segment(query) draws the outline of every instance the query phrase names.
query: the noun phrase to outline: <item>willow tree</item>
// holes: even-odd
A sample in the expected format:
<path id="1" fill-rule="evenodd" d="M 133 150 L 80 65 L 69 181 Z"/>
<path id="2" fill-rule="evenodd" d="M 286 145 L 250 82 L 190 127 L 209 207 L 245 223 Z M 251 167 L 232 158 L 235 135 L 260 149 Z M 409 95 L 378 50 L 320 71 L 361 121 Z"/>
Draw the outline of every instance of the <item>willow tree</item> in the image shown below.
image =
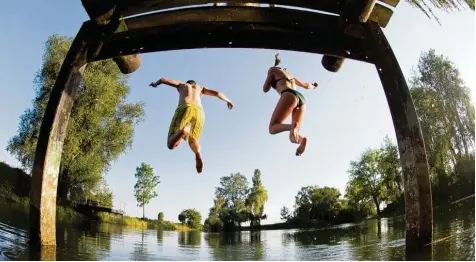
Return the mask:
<path id="1" fill-rule="evenodd" d="M 418 65 L 411 78 L 411 95 L 418 113 L 425 144 L 434 189 L 441 192 L 441 197 L 446 198 L 453 190 L 456 196 L 463 197 L 468 194 L 474 193 L 474 157 L 475 135 L 475 109 L 470 94 L 470 90 L 465 84 L 460 75 L 458 68 L 447 58 L 436 54 L 435 50 L 432 49 L 421 54 Z"/>
<path id="2" fill-rule="evenodd" d="M 267 191 L 264 187 L 261 180 L 261 174 L 259 169 L 255 169 L 252 181 L 253 185 L 246 200 L 246 204 L 249 210 L 250 215 L 251 227 L 260 226 L 261 219 L 265 218 L 264 211 L 264 205 L 268 199 Z"/>
<path id="3" fill-rule="evenodd" d="M 142 103 L 130 103 L 126 101 L 130 91 L 127 75 L 122 75 L 112 59 L 87 64 L 81 85 L 75 98 L 67 131 L 60 168 L 58 191 L 58 201 L 65 200 L 77 201 L 83 198 L 95 198 L 99 190 L 107 188 L 100 184 L 111 163 L 115 160 L 131 146 L 135 125 L 143 119 L 144 112 Z M 73 39 L 57 35 L 53 35 L 48 38 L 45 46 L 42 65 L 35 78 L 36 94 L 32 102 L 32 107 L 25 110 L 21 116 L 17 134 L 10 139 L 7 150 L 19 160 L 25 170 L 31 170 L 33 163 L 41 124 L 50 95 L 66 54 L 70 47 Z"/>
<path id="4" fill-rule="evenodd" d="M 438 9 L 448 12 L 451 11 L 458 11 L 468 7 L 474 11 L 475 9 L 475 0 L 406 0 L 411 5 L 420 9 L 427 17 L 431 18 L 431 16 L 439 22 L 437 16 L 433 12 L 432 7 Z"/>

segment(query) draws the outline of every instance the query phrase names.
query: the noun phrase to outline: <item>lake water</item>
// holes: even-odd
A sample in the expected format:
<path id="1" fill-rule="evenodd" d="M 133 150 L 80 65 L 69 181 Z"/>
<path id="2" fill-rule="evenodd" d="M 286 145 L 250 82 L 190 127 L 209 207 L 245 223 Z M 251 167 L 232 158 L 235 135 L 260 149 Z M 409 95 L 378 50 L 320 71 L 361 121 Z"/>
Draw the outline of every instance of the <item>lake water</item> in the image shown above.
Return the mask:
<path id="1" fill-rule="evenodd" d="M 133 229 L 107 224 L 94 224 L 82 226 L 57 226 L 57 249 L 40 252 L 27 244 L 28 238 L 28 217 L 26 213 L 10 204 L 0 203 L 0 260 L 37 260 L 41 259 L 54 260 L 407 260 L 411 259 L 434 260 L 475 260 L 475 234 L 474 197 L 452 205 L 435 209 L 434 214 L 434 243 L 428 251 L 415 257 L 405 256 L 404 238 L 405 226 L 403 217 L 389 218 L 367 221 L 357 224 L 347 224 L 321 230 L 278 230 L 255 233 L 245 232 L 233 234 L 221 234 L 194 232 L 179 232 Z"/>

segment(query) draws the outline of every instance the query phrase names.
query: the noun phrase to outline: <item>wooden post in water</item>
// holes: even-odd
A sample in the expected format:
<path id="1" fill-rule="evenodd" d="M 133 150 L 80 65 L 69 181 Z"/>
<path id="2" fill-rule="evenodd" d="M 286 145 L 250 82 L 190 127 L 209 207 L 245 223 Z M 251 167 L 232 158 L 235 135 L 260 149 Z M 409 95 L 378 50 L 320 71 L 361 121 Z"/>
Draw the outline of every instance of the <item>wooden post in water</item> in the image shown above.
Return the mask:
<path id="1" fill-rule="evenodd" d="M 397 139 L 404 180 L 405 214 L 406 222 L 406 249 L 409 253 L 415 250 L 423 250 L 426 244 L 431 244 L 433 219 L 431 189 L 427 157 L 422 133 L 418 118 L 406 81 L 396 58 L 383 32 L 378 24 L 370 21 L 366 25 L 369 33 L 373 41 L 373 49 L 376 53 L 375 60 L 375 65 L 381 81 L 389 106 L 393 121 Z"/>
<path id="2" fill-rule="evenodd" d="M 56 202 L 58 177 L 64 140 L 66 136 L 69 118 L 75 94 L 79 87 L 84 70 L 88 60 L 88 55 L 97 50 L 102 45 L 91 45 L 88 41 L 88 29 L 85 22 L 81 28 L 65 58 L 50 96 L 40 130 L 32 173 L 32 179 L 30 193 L 30 240 L 32 244 L 40 244 L 44 246 L 56 245 Z"/>

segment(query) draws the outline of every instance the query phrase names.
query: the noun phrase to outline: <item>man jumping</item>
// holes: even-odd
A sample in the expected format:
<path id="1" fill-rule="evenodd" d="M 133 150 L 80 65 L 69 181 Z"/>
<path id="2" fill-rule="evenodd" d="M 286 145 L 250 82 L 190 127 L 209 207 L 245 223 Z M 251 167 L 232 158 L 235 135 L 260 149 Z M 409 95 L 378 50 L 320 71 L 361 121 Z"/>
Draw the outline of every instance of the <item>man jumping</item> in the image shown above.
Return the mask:
<path id="1" fill-rule="evenodd" d="M 208 89 L 203 86 L 198 85 L 195 81 L 190 80 L 185 83 L 178 81 L 165 78 L 162 78 L 156 82 L 152 82 L 149 86 L 156 87 L 161 84 L 165 84 L 176 88 L 179 93 L 179 103 L 174 115 L 169 129 L 167 145 L 169 149 L 173 150 L 181 143 L 181 139 L 187 140 L 191 149 L 195 154 L 196 158 L 196 168 L 198 173 L 201 173 L 203 169 L 203 158 L 200 149 L 199 140 L 204 126 L 205 116 L 203 108 L 201 104 L 201 96 L 203 95 L 214 96 L 226 102 L 229 109 L 233 109 L 233 104 L 225 95 L 220 92 Z"/>

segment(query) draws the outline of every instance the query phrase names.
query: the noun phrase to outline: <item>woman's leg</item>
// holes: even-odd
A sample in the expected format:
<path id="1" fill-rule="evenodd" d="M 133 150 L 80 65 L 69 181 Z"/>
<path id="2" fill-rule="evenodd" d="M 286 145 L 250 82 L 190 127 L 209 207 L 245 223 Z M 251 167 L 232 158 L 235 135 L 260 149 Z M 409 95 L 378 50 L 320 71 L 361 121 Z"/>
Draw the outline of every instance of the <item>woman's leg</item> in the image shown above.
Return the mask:
<path id="1" fill-rule="evenodd" d="M 292 119 L 290 133 L 290 138 L 291 142 L 296 143 L 300 143 L 301 138 L 299 133 L 305 111 L 306 111 L 306 106 L 305 104 L 298 108 L 295 108 L 292 113 Z"/>
<path id="2" fill-rule="evenodd" d="M 269 130 L 270 134 L 275 134 L 280 133 L 284 131 L 291 131 L 291 124 L 282 124 L 286 118 L 290 115 L 297 104 L 298 100 L 293 94 L 287 92 L 281 95 L 277 105 L 273 113 L 270 121 Z"/>
<path id="3" fill-rule="evenodd" d="M 295 143 L 300 143 L 300 146 L 297 148 L 296 153 L 297 156 L 300 156 L 305 150 L 307 142 L 307 138 L 306 137 L 302 137 L 299 133 L 303 118 L 306 109 L 306 105 L 305 104 L 300 107 L 293 110 L 292 115 L 292 127 L 290 133 L 290 138 L 291 142 L 296 141 Z"/>

